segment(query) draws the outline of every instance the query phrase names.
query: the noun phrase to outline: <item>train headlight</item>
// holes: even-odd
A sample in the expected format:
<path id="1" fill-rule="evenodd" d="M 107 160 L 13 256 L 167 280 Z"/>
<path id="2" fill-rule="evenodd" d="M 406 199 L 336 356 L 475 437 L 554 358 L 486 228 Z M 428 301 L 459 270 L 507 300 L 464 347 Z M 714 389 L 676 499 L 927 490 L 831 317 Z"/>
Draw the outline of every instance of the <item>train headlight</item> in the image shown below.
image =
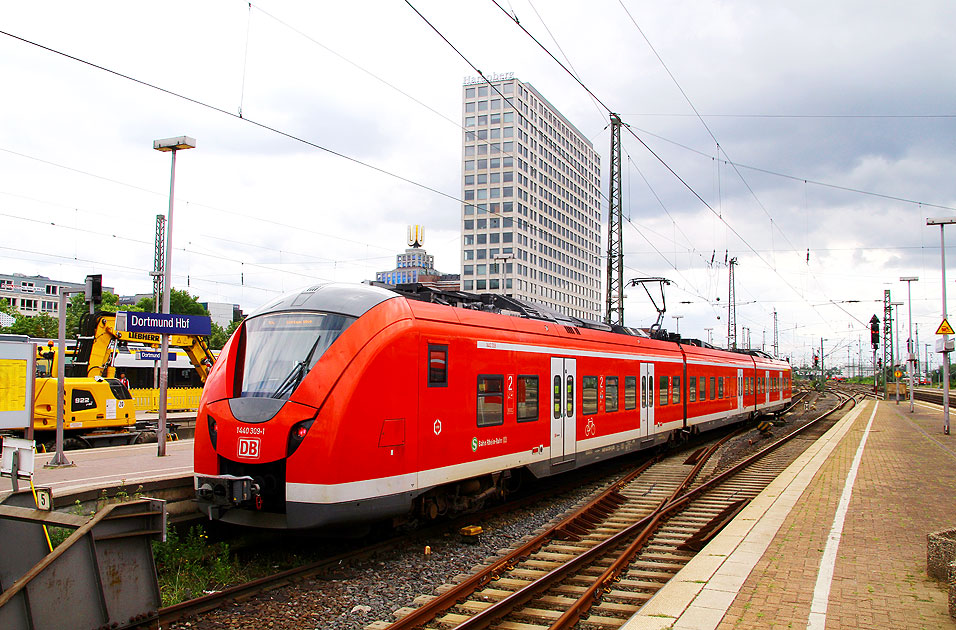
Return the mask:
<path id="1" fill-rule="evenodd" d="M 310 418 L 310 419 L 298 422 L 292 426 L 289 435 L 287 450 L 287 456 L 291 456 L 303 441 L 307 435 L 310 428 L 314 422 L 314 418 Z"/>
<path id="2" fill-rule="evenodd" d="M 217 444 L 218 433 L 217 422 L 211 415 L 207 415 L 208 431 L 211 442 L 214 449 L 216 448 Z"/>

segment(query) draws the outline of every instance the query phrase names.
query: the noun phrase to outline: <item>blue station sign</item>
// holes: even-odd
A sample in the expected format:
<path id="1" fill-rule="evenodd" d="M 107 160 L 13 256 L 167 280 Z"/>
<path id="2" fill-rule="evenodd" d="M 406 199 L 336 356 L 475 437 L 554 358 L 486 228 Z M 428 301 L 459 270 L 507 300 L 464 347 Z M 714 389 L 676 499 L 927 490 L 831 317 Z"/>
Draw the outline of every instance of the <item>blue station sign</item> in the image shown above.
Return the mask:
<path id="1" fill-rule="evenodd" d="M 160 361 L 162 355 L 161 351 L 147 351 L 143 350 L 138 352 L 138 358 L 141 360 L 147 360 Z M 167 357 L 169 362 L 175 362 L 177 357 L 176 352 L 168 352 Z"/>
<path id="2" fill-rule="evenodd" d="M 118 331 L 160 334 L 181 335 L 200 335 L 207 336 L 211 334 L 211 318 L 206 316 L 119 311 L 116 315 L 116 327 Z"/>

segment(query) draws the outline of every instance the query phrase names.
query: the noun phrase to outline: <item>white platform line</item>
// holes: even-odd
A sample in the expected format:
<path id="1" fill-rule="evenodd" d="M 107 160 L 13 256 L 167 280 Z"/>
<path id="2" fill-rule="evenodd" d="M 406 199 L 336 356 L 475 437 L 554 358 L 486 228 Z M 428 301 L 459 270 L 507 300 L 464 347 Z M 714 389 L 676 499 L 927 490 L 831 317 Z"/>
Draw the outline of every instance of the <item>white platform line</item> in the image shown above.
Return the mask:
<path id="1" fill-rule="evenodd" d="M 821 559 L 813 595 L 809 617 L 807 626 L 808 630 L 825 630 L 827 609 L 837 554 L 841 539 L 846 516 L 851 498 L 853 486 L 856 479 L 866 442 L 879 405 L 875 404 L 847 476 L 829 534 L 824 552 Z"/>

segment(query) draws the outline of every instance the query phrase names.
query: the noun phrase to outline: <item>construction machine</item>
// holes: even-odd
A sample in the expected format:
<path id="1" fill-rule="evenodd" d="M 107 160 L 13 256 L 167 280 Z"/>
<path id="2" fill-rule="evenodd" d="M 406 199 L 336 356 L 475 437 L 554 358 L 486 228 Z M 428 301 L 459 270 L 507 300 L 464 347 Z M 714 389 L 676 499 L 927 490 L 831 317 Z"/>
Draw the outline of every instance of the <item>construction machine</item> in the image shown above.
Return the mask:
<path id="1" fill-rule="evenodd" d="M 98 312 L 83 316 L 80 323 L 80 333 L 72 352 L 68 351 L 64 368 L 64 435 L 67 448 L 83 448 L 91 446 L 143 442 L 155 439 L 155 427 L 151 423 L 137 422 L 135 405 L 126 383 L 116 378 L 113 360 L 120 344 L 136 342 L 152 347 L 160 347 L 161 335 L 117 330 L 115 313 Z M 51 441 L 56 429 L 57 399 L 57 371 L 60 358 L 50 342 L 47 349 L 38 348 L 37 362 L 49 376 L 41 376 L 36 379 L 36 388 L 33 425 L 37 441 L 43 443 Z M 184 349 L 200 379 L 204 383 L 215 359 L 201 335 L 170 335 L 169 346 Z"/>

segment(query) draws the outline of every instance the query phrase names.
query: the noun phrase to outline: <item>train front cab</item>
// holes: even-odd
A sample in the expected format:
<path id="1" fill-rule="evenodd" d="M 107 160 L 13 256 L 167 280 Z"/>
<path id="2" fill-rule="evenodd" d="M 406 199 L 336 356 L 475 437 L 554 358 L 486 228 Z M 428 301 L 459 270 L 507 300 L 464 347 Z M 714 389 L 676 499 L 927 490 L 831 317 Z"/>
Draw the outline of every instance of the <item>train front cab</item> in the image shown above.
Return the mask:
<path id="1" fill-rule="evenodd" d="M 401 509 L 416 485 L 414 436 L 407 433 L 405 419 L 415 420 L 418 407 L 408 408 L 399 394 L 412 386 L 401 367 L 414 364 L 414 335 L 408 333 L 412 320 L 405 301 L 393 293 L 370 287 L 324 285 L 317 289 L 287 296 L 265 310 L 264 316 L 279 315 L 277 330 L 295 326 L 313 316 L 336 312 L 354 320 L 325 342 L 324 352 L 302 376 L 288 381 L 289 363 L 272 375 L 267 369 L 261 376 L 265 395 L 242 395 L 245 354 L 243 333 L 256 315 L 249 317 L 227 344 L 208 378 L 197 417 L 194 478 L 198 502 L 211 518 L 258 527 L 309 528 L 370 519 L 370 515 Z M 388 477 L 395 491 L 390 498 L 373 479 L 377 474 Z M 306 353 L 314 341 L 299 339 L 284 343 Z"/>

